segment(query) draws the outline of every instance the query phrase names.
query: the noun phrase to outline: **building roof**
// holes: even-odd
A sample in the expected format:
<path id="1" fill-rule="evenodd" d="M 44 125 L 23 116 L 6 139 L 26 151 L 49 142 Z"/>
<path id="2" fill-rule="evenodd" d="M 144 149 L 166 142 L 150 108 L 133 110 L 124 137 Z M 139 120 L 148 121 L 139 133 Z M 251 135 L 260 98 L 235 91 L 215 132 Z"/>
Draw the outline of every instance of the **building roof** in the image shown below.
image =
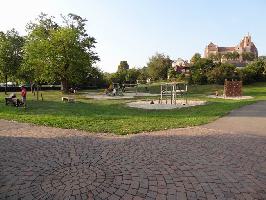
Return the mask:
<path id="1" fill-rule="evenodd" d="M 218 52 L 222 52 L 231 51 L 235 51 L 235 47 L 218 47 Z"/>
<path id="2" fill-rule="evenodd" d="M 208 46 L 209 47 L 216 47 L 216 45 L 214 43 L 210 42 Z"/>

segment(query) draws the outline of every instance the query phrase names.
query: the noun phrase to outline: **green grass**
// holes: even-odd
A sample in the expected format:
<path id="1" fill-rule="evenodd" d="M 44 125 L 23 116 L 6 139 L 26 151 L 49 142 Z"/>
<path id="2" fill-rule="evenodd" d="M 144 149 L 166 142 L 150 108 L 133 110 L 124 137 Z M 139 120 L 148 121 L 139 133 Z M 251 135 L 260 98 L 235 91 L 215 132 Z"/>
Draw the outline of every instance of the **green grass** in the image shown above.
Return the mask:
<path id="1" fill-rule="evenodd" d="M 215 85 L 209 86 L 196 86 L 190 87 L 190 93 L 189 98 L 203 99 L 208 100 L 208 104 L 203 106 L 170 110 L 144 110 L 126 107 L 125 103 L 133 100 L 95 100 L 87 99 L 82 95 L 76 95 L 76 103 L 65 103 L 61 102 L 62 93 L 56 91 L 42 92 L 44 97 L 44 101 L 36 101 L 36 97 L 28 91 L 28 108 L 17 108 L 4 105 L 4 93 L 0 93 L 0 119 L 14 120 L 22 122 L 29 122 L 35 124 L 42 125 L 65 128 L 71 128 L 95 132 L 106 132 L 118 134 L 127 134 L 166 129 L 201 125 L 212 121 L 220 117 L 225 115 L 232 110 L 248 104 L 254 103 L 259 100 L 266 100 L 266 83 L 259 83 L 244 87 L 244 94 L 256 97 L 251 100 L 238 101 L 218 99 L 209 99 L 205 96 L 212 93 L 216 90 L 221 90 L 222 86 Z M 154 85 L 154 90 L 158 89 L 158 85 Z"/>

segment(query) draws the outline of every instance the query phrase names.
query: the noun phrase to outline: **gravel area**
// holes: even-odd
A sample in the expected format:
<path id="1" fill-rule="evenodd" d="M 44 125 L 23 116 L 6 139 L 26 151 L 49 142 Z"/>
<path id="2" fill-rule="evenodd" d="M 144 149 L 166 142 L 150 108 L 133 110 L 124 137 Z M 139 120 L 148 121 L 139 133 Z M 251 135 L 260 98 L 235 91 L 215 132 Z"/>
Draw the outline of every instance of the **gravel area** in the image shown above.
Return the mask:
<path id="1" fill-rule="evenodd" d="M 100 93 L 90 93 L 85 96 L 88 98 L 97 99 L 101 100 L 114 99 L 132 99 L 136 97 L 153 97 L 158 96 L 158 94 L 142 93 L 125 93 L 121 96 L 111 96 Z"/>
<path id="2" fill-rule="evenodd" d="M 212 98 L 218 98 L 222 99 L 237 100 L 242 100 L 251 99 L 254 97 L 250 96 L 247 96 L 233 97 L 217 96 L 215 95 L 210 95 L 207 97 Z"/>
<path id="3" fill-rule="evenodd" d="M 127 103 L 127 106 L 134 108 L 149 109 L 161 110 L 168 109 L 172 109 L 188 107 L 194 106 L 205 105 L 206 103 L 206 101 L 192 100 L 188 100 L 187 102 L 184 100 L 178 100 L 177 99 L 176 104 L 171 104 L 169 100 L 168 99 L 167 105 L 165 99 L 161 105 L 158 100 L 154 101 L 153 100 L 154 104 L 151 104 L 151 100 L 149 101 L 139 101 Z"/>

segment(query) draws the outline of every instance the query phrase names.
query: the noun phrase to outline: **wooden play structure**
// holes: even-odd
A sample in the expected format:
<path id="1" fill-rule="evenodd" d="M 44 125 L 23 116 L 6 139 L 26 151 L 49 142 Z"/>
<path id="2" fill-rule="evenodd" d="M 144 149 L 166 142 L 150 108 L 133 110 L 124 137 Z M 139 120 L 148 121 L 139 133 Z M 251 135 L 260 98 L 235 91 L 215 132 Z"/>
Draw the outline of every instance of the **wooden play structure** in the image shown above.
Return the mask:
<path id="1" fill-rule="evenodd" d="M 123 96 L 123 89 L 124 88 L 120 87 L 120 83 L 113 83 L 109 86 L 110 87 L 105 90 L 105 94 L 109 96 Z"/>
<path id="2" fill-rule="evenodd" d="M 232 81 L 225 80 L 224 87 L 224 97 L 241 97 L 242 95 L 242 81 L 236 81 L 232 80 Z"/>
<path id="3" fill-rule="evenodd" d="M 138 84 L 128 84 L 124 83 L 126 84 L 122 84 L 122 91 L 125 92 L 130 93 L 134 93 L 135 92 L 137 96 L 138 92 Z"/>
<path id="4" fill-rule="evenodd" d="M 187 96 L 188 86 L 186 83 L 182 82 L 173 82 L 171 83 L 167 83 L 161 84 L 161 91 L 160 95 L 159 104 L 162 104 L 164 100 L 165 104 L 168 104 L 168 100 L 170 104 L 175 104 L 176 106 L 177 98 L 184 98 L 185 102 L 186 105 L 187 103 Z"/>
<path id="5" fill-rule="evenodd" d="M 145 91 L 145 92 L 149 92 L 148 86 L 147 84 L 142 84 L 138 82 L 134 84 L 132 83 L 122 83 L 124 84 L 117 83 L 113 83 L 105 90 L 105 94 L 109 96 L 123 96 L 125 92 L 126 93 L 135 93 L 136 97 L 138 95 L 139 91 L 139 87 L 140 85 L 144 85 Z"/>

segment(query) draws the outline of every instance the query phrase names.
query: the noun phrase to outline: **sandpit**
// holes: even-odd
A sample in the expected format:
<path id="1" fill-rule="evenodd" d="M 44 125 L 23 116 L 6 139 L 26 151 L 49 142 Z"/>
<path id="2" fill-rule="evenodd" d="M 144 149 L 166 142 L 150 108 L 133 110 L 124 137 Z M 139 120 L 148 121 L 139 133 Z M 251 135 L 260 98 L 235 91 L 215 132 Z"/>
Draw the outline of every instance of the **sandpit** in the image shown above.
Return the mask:
<path id="1" fill-rule="evenodd" d="M 158 96 L 158 94 L 142 93 L 122 93 L 124 94 L 120 96 L 116 95 L 118 96 L 111 96 L 101 93 L 93 93 L 91 92 L 87 94 L 86 97 L 89 98 L 102 100 L 113 99 L 132 99 L 136 97 L 145 97 Z"/>
<path id="2" fill-rule="evenodd" d="M 245 96 L 231 97 L 225 97 L 224 95 L 220 96 L 212 95 L 207 96 L 210 98 L 228 99 L 229 100 L 244 100 L 251 99 L 254 97 L 250 96 Z"/>
<path id="3" fill-rule="evenodd" d="M 178 100 L 177 99 L 176 104 L 170 104 L 169 100 L 167 105 L 164 100 L 162 104 L 159 104 L 159 101 L 154 101 L 154 104 L 151 104 L 151 101 L 139 101 L 127 103 L 127 106 L 134 108 L 148 109 L 151 110 L 158 110 L 171 109 L 182 108 L 195 106 L 204 105 L 206 104 L 206 101 L 193 100 L 189 100 L 188 99 L 187 104 L 185 100 Z"/>

